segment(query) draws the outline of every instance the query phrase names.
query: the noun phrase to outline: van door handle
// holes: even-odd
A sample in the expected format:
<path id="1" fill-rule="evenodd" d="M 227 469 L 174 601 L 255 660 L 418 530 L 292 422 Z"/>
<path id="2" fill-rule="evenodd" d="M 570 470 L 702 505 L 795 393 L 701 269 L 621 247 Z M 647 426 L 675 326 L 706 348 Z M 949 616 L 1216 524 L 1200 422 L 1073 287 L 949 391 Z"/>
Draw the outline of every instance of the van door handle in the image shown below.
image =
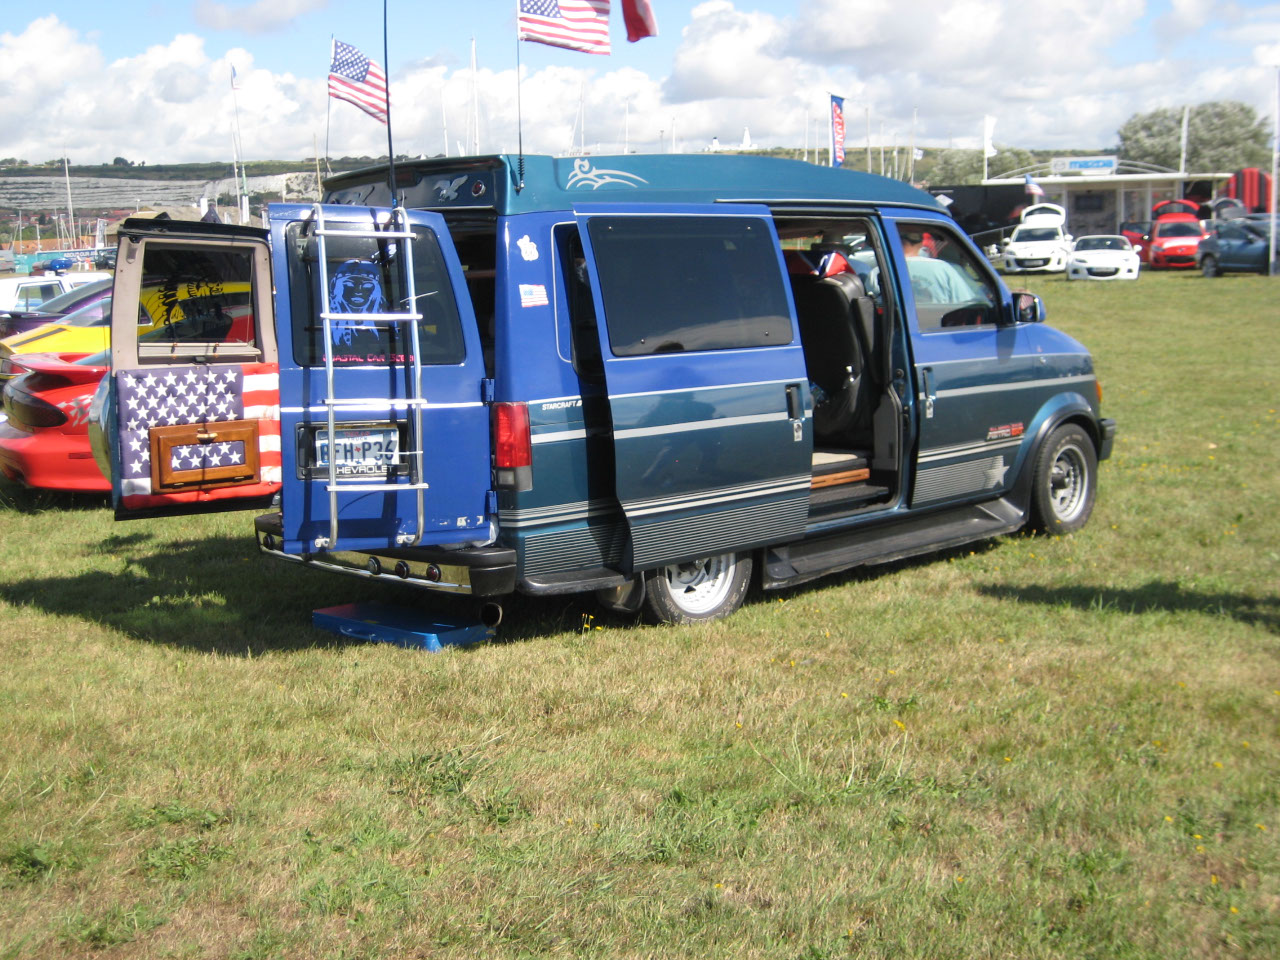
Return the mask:
<path id="1" fill-rule="evenodd" d="M 926 419 L 933 419 L 936 399 L 936 392 L 932 368 L 922 368 L 922 387 L 919 397 L 924 406 L 924 414 Z"/>
<path id="2" fill-rule="evenodd" d="M 803 409 L 800 388 L 800 384 L 790 384 L 785 387 L 786 394 L 788 418 L 792 420 L 799 420 L 803 419 Z"/>

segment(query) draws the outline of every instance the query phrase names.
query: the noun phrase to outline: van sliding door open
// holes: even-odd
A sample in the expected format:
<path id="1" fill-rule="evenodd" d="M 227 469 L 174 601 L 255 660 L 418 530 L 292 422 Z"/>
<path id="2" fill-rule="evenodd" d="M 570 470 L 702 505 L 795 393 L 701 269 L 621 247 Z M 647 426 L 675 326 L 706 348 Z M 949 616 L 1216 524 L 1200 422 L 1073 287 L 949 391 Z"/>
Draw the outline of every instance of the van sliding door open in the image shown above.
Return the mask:
<path id="1" fill-rule="evenodd" d="M 704 208 L 585 205 L 575 207 L 599 312 L 599 333 L 613 425 L 617 495 L 629 524 L 636 569 L 802 537 L 808 510 L 812 454 L 811 407 L 803 353 L 795 331 L 778 240 L 768 211 L 762 207 L 728 204 L 709 215 Z"/>

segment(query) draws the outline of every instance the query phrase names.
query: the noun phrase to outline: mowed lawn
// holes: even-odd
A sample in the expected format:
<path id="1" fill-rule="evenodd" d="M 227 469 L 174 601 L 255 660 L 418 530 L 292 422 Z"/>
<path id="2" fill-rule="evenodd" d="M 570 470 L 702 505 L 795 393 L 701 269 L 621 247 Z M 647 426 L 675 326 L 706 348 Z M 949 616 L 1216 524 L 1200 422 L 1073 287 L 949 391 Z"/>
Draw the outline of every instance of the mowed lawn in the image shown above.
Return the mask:
<path id="1" fill-rule="evenodd" d="M 1136 284 L 1071 284 L 1057 278 L 1033 279 L 1054 323 L 1091 346 L 1119 436 L 1088 528 L 1065 539 L 1016 536 L 753 598 L 733 619 L 701 628 L 650 628 L 599 613 L 586 597 L 512 601 L 495 644 L 436 655 L 341 640 L 309 626 L 312 608 L 357 599 L 415 602 L 391 589 L 258 558 L 246 514 L 115 524 L 102 501 L 43 496 L 0 485 L 0 958 L 572 957 L 1269 958 L 1280 954 L 1280 279 L 1144 274 Z"/>

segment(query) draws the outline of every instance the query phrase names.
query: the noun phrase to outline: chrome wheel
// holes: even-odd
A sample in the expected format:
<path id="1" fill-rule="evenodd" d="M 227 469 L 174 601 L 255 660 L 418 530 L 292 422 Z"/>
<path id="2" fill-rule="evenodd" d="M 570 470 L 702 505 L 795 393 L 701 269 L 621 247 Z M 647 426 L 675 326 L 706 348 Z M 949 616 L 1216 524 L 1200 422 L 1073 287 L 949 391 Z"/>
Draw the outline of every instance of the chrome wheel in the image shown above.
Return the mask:
<path id="1" fill-rule="evenodd" d="M 1033 524 L 1042 531 L 1051 534 L 1068 533 L 1082 528 L 1091 515 L 1096 493 L 1096 455 L 1092 440 L 1079 425 L 1068 424 L 1058 428 L 1048 437 L 1037 454 L 1031 507 Z"/>
<path id="2" fill-rule="evenodd" d="M 1083 451 L 1073 443 L 1060 450 L 1050 470 L 1048 497 L 1055 518 L 1062 523 L 1070 523 L 1078 518 L 1085 506 L 1089 487 L 1089 470 Z"/>
<path id="3" fill-rule="evenodd" d="M 669 565 L 660 571 L 660 575 L 666 583 L 672 602 L 684 612 L 693 617 L 700 617 L 716 610 L 730 593 L 733 583 L 733 575 L 736 562 L 733 555 L 725 554 L 704 559 Z"/>
<path id="4" fill-rule="evenodd" d="M 662 623 L 688 623 L 714 620 L 727 616 L 742 605 L 748 586 L 752 565 L 750 555 L 728 553 L 668 565 L 648 572 L 645 576 L 644 606 L 649 619 Z"/>

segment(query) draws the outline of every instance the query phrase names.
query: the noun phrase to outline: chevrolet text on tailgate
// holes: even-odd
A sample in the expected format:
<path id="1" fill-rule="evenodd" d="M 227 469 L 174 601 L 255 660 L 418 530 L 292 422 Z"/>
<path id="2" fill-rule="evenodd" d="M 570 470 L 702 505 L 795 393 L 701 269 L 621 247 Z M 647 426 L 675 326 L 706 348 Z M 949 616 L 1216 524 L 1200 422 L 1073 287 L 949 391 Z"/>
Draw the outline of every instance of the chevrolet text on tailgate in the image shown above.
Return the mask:
<path id="1" fill-rule="evenodd" d="M 1093 510 L 1099 461 L 1108 458 L 1114 437 L 1087 349 L 1047 325 L 1037 297 L 1011 293 L 931 197 L 896 181 L 789 161 L 745 156 L 633 156 L 565 159 L 493 157 L 420 160 L 394 168 L 394 204 L 385 167 L 332 178 L 323 205 L 272 205 L 268 230 L 166 221 L 128 221 L 122 229 L 114 293 L 112 368 L 95 402 L 95 449 L 111 476 L 117 517 L 275 505 L 255 522 L 261 551 L 303 565 L 495 600 L 507 594 L 595 591 L 606 606 L 676 623 L 721 618 L 741 605 L 754 571 L 766 589 L 1033 526 L 1052 533 L 1079 530 Z M 139 309 L 165 334 L 139 341 Z"/>

